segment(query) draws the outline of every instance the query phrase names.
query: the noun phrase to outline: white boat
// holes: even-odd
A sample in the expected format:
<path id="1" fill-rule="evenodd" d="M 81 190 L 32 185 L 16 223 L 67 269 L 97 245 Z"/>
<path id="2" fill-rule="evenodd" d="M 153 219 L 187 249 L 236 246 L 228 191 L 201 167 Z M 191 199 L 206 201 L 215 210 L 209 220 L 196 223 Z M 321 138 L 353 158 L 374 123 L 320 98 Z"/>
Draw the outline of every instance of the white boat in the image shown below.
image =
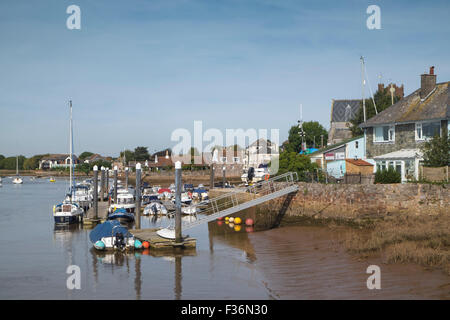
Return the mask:
<path id="1" fill-rule="evenodd" d="M 53 207 L 53 213 L 55 224 L 67 224 L 78 223 L 82 221 L 84 213 L 84 210 L 77 204 L 71 202 L 70 197 L 69 197 L 61 203 Z"/>
<path id="2" fill-rule="evenodd" d="M 144 208 L 143 215 L 166 215 L 168 214 L 168 210 L 166 208 L 162 203 L 155 201 L 153 201 Z"/>
<path id="3" fill-rule="evenodd" d="M 72 103 L 70 100 L 69 104 L 70 108 L 70 148 L 70 177 L 69 184 L 70 182 L 69 190 L 68 194 L 63 202 L 53 207 L 53 215 L 55 224 L 68 224 L 80 222 L 83 220 L 84 210 L 78 203 L 74 202 L 76 198 L 75 193 L 75 188 L 73 178 L 73 153 L 72 122 Z"/>
<path id="4" fill-rule="evenodd" d="M 118 192 L 117 195 L 117 203 L 114 203 L 110 205 L 109 211 L 110 213 L 114 211 L 114 209 L 124 208 L 126 211 L 130 213 L 134 213 L 135 211 L 135 202 L 134 197 L 131 193 L 127 192 Z"/>
<path id="5" fill-rule="evenodd" d="M 91 204 L 92 204 L 93 198 L 92 194 L 91 194 L 88 186 L 81 184 L 77 184 L 75 187 L 74 194 L 73 192 L 72 202 L 76 203 L 86 211 L 86 210 L 90 208 Z"/>
<path id="6" fill-rule="evenodd" d="M 23 183 L 23 179 L 19 176 L 18 163 L 18 156 L 16 156 L 16 176 L 17 177 L 13 178 L 12 183 L 15 184 L 21 184 Z"/>
<path id="7" fill-rule="evenodd" d="M 247 184 L 250 183 L 255 183 L 263 180 L 267 177 L 268 177 L 269 172 L 268 172 L 267 168 L 256 168 L 250 167 L 248 170 L 241 175 L 241 181 Z M 249 179 L 249 178 L 249 173 L 251 177 L 251 179 Z"/>

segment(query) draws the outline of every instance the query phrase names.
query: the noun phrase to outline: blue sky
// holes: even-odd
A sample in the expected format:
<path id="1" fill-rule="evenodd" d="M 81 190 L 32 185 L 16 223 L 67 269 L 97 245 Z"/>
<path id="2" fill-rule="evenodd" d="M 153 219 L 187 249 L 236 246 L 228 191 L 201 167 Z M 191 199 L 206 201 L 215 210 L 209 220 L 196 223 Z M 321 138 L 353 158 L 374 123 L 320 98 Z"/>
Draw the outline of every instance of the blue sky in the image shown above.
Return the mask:
<path id="1" fill-rule="evenodd" d="M 147 146 L 151 152 L 175 145 L 169 138 L 175 128 L 193 129 L 193 120 L 202 120 L 204 129 L 279 128 L 281 141 L 286 140 L 288 129 L 299 119 L 299 104 L 303 104 L 304 121 L 316 120 L 329 128 L 331 99 L 361 98 L 360 56 L 364 55 L 373 92 L 381 73 L 383 82 L 403 83 L 407 95 L 420 85 L 419 75 L 433 65 L 440 82 L 449 80 L 450 24 L 448 17 L 450 6 L 449 1 L 356 1 L 226 0 L 80 1 L 46 0 L 34 1 L 0 0 L 0 153 L 8 156 L 17 154 L 62 153 L 68 151 L 68 100 L 72 98 L 74 107 L 75 152 L 90 151 L 115 156 L 126 147 Z M 76 3 L 81 9 L 81 30 L 67 30 L 66 25 L 66 7 Z M 366 9 L 371 3 L 381 7 L 381 30 L 367 30 L 366 25 Z"/>

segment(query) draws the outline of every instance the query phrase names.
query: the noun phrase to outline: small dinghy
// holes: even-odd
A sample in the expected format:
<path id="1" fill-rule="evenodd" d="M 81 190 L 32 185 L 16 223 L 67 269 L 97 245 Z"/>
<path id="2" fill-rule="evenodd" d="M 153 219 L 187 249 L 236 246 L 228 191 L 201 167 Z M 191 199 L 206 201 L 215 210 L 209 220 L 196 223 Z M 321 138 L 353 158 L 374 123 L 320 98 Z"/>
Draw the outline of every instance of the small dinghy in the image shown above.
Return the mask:
<path id="1" fill-rule="evenodd" d="M 108 214 L 107 220 L 117 220 L 129 223 L 134 221 L 135 220 L 134 213 L 130 212 L 129 212 L 124 208 L 114 208 L 112 212 Z"/>
<path id="2" fill-rule="evenodd" d="M 157 231 L 156 230 L 157 235 L 158 235 L 163 238 L 170 239 L 175 239 L 175 229 L 170 227 L 166 228 L 164 228 Z M 188 237 L 188 235 L 182 235 L 183 240 L 184 239 Z"/>
<path id="3" fill-rule="evenodd" d="M 193 205 L 189 205 L 191 206 L 182 206 L 181 209 L 182 214 L 191 215 L 195 215 L 198 211 L 197 207 Z"/>
<path id="4" fill-rule="evenodd" d="M 115 220 L 108 220 L 103 223 L 98 225 L 90 232 L 89 239 L 93 244 L 94 248 L 98 250 L 117 249 L 121 250 L 132 249 L 142 249 L 142 243 L 131 234 L 125 226 L 121 225 L 119 221 Z"/>
<path id="5" fill-rule="evenodd" d="M 166 215 L 168 214 L 168 210 L 167 209 L 162 203 L 155 201 L 153 201 L 144 208 L 143 214 L 146 215 Z"/>

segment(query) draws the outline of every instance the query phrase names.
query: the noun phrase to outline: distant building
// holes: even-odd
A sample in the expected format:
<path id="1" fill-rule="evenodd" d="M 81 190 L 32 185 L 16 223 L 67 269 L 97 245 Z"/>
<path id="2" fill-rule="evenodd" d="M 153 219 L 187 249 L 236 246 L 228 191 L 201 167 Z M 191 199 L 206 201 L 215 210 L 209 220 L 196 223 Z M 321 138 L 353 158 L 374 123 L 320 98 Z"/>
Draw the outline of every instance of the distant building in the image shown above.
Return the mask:
<path id="1" fill-rule="evenodd" d="M 335 177 L 337 179 L 342 179 L 347 172 L 347 164 L 350 163 L 351 165 L 362 164 L 362 162 L 353 162 L 356 160 L 364 160 L 372 166 L 372 174 L 373 170 L 374 161 L 366 159 L 365 154 L 365 143 L 364 136 L 358 136 L 324 148 L 309 155 L 311 162 L 316 163 L 323 169 L 327 171 L 328 175 Z M 364 173 L 366 173 L 368 169 L 363 169 Z M 346 160 L 352 160 L 349 162 Z"/>
<path id="2" fill-rule="evenodd" d="M 84 163 L 92 163 L 98 161 L 108 161 L 108 158 L 106 157 L 104 157 L 98 154 L 94 154 L 88 157 L 84 160 Z"/>
<path id="3" fill-rule="evenodd" d="M 354 99 L 352 100 L 334 100 L 333 98 L 331 108 L 331 114 L 330 129 L 328 135 L 328 145 L 333 145 L 341 142 L 352 137 L 352 133 L 350 129 L 351 124 L 350 122 L 358 113 L 360 108 L 360 104 L 361 100 Z"/>
<path id="4" fill-rule="evenodd" d="M 39 161 L 39 169 L 44 170 L 46 170 L 54 168 L 66 168 L 70 167 L 70 154 L 49 154 L 51 155 L 45 156 Z M 73 155 L 73 164 L 77 166 L 80 162 L 77 156 Z"/>
<path id="5" fill-rule="evenodd" d="M 261 165 L 265 165 L 271 162 L 273 157 L 279 155 L 279 149 L 278 145 L 271 141 L 261 138 L 249 145 L 246 149 L 244 155 L 244 159 L 243 163 L 245 168 L 253 167 L 257 168 Z"/>
<path id="6" fill-rule="evenodd" d="M 450 130 L 449 122 L 450 118 L 450 82 L 436 83 L 436 77 L 433 66 L 428 74 L 421 74 L 421 87 L 412 93 L 360 125 L 365 130 L 366 144 L 366 157 L 376 161 L 376 171 L 391 167 L 401 173 L 402 181 L 419 178 L 419 164 L 422 159 L 422 155 L 420 149 L 424 142 L 436 135 L 447 135 Z"/>

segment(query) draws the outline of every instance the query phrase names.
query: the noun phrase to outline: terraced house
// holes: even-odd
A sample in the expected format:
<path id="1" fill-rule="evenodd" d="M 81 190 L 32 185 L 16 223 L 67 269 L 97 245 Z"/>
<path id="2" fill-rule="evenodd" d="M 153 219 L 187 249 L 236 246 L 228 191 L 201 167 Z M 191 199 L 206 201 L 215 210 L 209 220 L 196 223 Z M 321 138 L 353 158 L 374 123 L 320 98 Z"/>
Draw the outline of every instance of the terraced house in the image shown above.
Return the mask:
<path id="1" fill-rule="evenodd" d="M 436 74 L 434 74 L 434 67 L 430 67 L 430 73 L 421 75 L 421 87 L 396 103 L 360 125 L 365 130 L 366 150 L 366 158 L 375 160 L 377 170 L 382 170 L 391 166 L 401 173 L 402 181 L 419 178 L 419 164 L 422 159 L 421 147 L 426 140 L 430 139 L 435 135 L 446 135 L 449 131 L 450 107 L 449 82 L 436 83 Z"/>

